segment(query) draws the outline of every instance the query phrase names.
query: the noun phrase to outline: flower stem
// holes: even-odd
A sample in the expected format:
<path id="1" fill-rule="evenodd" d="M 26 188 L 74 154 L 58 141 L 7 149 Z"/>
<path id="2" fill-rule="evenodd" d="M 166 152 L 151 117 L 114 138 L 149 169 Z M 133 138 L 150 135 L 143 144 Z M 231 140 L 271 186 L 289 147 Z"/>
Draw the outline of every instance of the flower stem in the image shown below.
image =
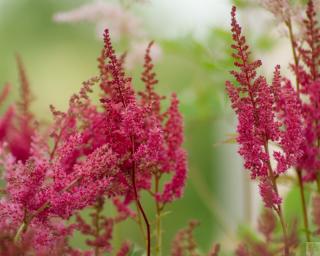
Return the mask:
<path id="1" fill-rule="evenodd" d="M 293 32 L 292 23 L 290 17 L 289 20 L 286 22 L 285 23 L 288 29 L 289 33 L 289 37 L 291 45 L 292 53 L 294 61 L 295 68 L 296 86 L 296 91 L 299 99 L 300 97 L 300 86 L 298 77 L 297 72 L 299 64 L 299 59 L 296 50 L 296 45 Z"/>
<path id="2" fill-rule="evenodd" d="M 310 242 L 310 234 L 307 210 L 305 199 L 304 187 L 303 183 L 301 170 L 297 167 L 296 171 L 298 178 L 300 194 L 302 206 L 303 213 L 304 225 L 306 236 L 307 242 Z M 291 44 L 292 53 L 294 61 L 296 77 L 296 92 L 299 99 L 300 99 L 300 90 L 299 81 L 297 73 L 297 71 L 299 64 L 299 59 L 296 50 L 295 40 L 294 38 L 292 24 L 291 19 L 289 19 L 286 23 L 289 32 L 289 36 Z M 320 181 L 317 177 L 318 190 L 320 193 Z"/>
<path id="3" fill-rule="evenodd" d="M 141 211 L 140 213 L 139 207 L 137 203 L 138 202 L 135 202 L 137 214 L 137 219 L 136 221 L 139 226 L 141 232 L 143 236 L 146 246 L 147 248 L 147 239 L 143 225 L 142 220 Z"/>
<path id="4" fill-rule="evenodd" d="M 147 256 L 151 256 L 151 237 L 150 224 L 148 220 L 147 216 L 143 208 L 138 195 L 136 184 L 136 163 L 137 162 L 133 161 L 132 171 L 131 173 L 131 177 L 133 189 L 134 194 L 136 203 L 139 211 L 140 211 L 144 220 L 146 226 L 147 232 Z M 132 157 L 134 157 L 135 149 L 135 143 L 134 136 L 129 136 L 131 137 L 132 151 Z"/>
<path id="5" fill-rule="evenodd" d="M 161 220 L 161 213 L 163 209 L 160 205 L 160 203 L 156 200 L 155 199 L 156 207 L 156 240 L 155 255 L 157 256 L 161 256 L 162 239 Z M 156 195 L 159 191 L 159 185 L 160 177 L 157 173 L 155 176 L 155 193 Z"/>
<path id="6" fill-rule="evenodd" d="M 147 256 L 151 256 L 151 238 L 150 225 L 146 214 L 141 204 L 139 199 L 136 199 L 136 201 L 139 209 L 142 215 L 147 228 Z M 135 192 L 134 193 L 136 194 L 136 198 L 137 198 L 137 193 L 136 188 L 134 188 Z"/>
<path id="7" fill-rule="evenodd" d="M 286 226 L 283 215 L 281 205 L 278 205 L 278 207 L 274 207 L 274 208 L 278 215 L 281 225 L 283 233 L 284 247 L 284 256 L 289 256 L 289 253 L 288 238 Z M 267 164 L 268 164 L 269 173 L 269 177 L 272 183 L 273 188 L 277 196 L 279 195 L 278 187 L 276 182 L 276 178 L 269 159 Z M 265 136 L 264 141 L 265 139 L 265 143 L 264 145 L 265 151 L 270 158 L 270 155 L 268 145 L 268 140 Z"/>
<path id="8" fill-rule="evenodd" d="M 317 191 L 319 195 L 320 193 L 320 174 L 318 174 L 316 179 L 317 187 Z"/>
<path id="9" fill-rule="evenodd" d="M 284 254 L 285 256 L 289 256 L 290 254 L 289 255 L 288 239 L 287 230 L 285 222 L 283 216 L 281 207 L 279 204 L 278 210 L 276 210 L 278 214 L 280 221 L 283 232 L 284 246 Z"/>
<path id="10" fill-rule="evenodd" d="M 99 238 L 100 234 L 101 227 L 100 224 L 101 213 L 103 209 L 104 205 L 104 199 L 103 197 L 99 197 L 95 206 L 95 209 L 96 213 L 94 217 L 93 224 L 94 222 L 95 232 L 95 239 L 97 240 Z M 94 255 L 96 256 L 100 256 L 100 249 L 99 245 L 95 245 Z"/>
<path id="11" fill-rule="evenodd" d="M 19 241 L 22 234 L 23 233 L 24 233 L 27 227 L 27 226 L 26 222 L 23 222 L 19 227 L 14 237 L 14 244 L 17 244 Z"/>
<path id="12" fill-rule="evenodd" d="M 296 171 L 298 178 L 300 194 L 302 206 L 303 214 L 304 225 L 306 237 L 307 242 L 309 242 L 311 241 L 310 236 L 309 224 L 308 220 L 307 209 L 305 198 L 304 187 L 303 183 L 301 170 L 298 168 L 297 167 Z"/>
<path id="13" fill-rule="evenodd" d="M 319 170 L 316 176 L 317 191 L 320 195 L 320 175 Z M 317 143 L 317 147 L 320 148 L 320 139 L 318 136 Z M 318 126 L 317 122 L 316 125 L 317 126 Z"/>
<path id="14" fill-rule="evenodd" d="M 131 180 L 136 203 L 138 210 L 138 215 L 140 210 L 143 217 L 147 230 L 147 256 L 151 256 L 151 238 L 150 225 L 146 214 L 139 199 L 136 184 L 136 162 L 137 161 L 133 160 L 132 167 L 131 176 Z M 134 158 L 135 150 L 135 139 L 134 135 L 130 135 L 131 147 L 131 157 Z M 118 92 L 123 106 L 126 109 L 127 105 L 126 101 L 125 101 L 120 87 L 117 87 Z"/>

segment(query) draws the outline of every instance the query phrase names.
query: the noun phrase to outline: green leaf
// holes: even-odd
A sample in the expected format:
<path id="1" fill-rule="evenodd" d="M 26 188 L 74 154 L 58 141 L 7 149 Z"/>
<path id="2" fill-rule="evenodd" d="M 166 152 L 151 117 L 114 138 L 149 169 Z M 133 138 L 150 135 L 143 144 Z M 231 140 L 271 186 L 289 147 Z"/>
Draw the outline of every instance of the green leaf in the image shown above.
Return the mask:
<path id="1" fill-rule="evenodd" d="M 300 194 L 300 190 L 298 186 L 293 186 L 289 192 L 284 200 L 283 206 L 285 219 L 289 221 L 290 220 L 296 219 L 300 222 L 302 222 L 302 207 Z M 309 201 L 310 200 L 310 196 L 311 194 L 309 189 L 307 189 L 307 185 L 305 185 L 305 190 L 304 188 L 305 194 L 305 198 L 307 206 Z"/>

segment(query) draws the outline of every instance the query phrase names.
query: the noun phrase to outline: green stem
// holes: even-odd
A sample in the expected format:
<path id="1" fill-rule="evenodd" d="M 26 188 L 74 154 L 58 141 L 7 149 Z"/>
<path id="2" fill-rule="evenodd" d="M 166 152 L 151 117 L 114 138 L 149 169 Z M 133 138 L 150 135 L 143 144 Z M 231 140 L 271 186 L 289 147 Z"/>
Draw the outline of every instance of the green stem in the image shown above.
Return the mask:
<path id="1" fill-rule="evenodd" d="M 160 205 L 160 204 L 157 200 L 155 201 L 156 205 L 156 241 L 155 254 L 156 256 L 160 256 L 162 255 L 161 251 L 162 245 L 162 239 L 161 220 L 161 213 L 163 209 Z M 159 191 L 159 186 L 160 176 L 156 174 L 155 177 L 155 193 L 156 195 Z"/>
<path id="2" fill-rule="evenodd" d="M 303 213 L 304 225 L 306 236 L 307 241 L 310 242 L 310 235 L 309 224 L 308 220 L 307 209 L 305 200 L 305 196 L 301 170 L 297 168 L 296 171 L 298 178 L 300 193 L 301 200 Z M 286 23 L 289 32 L 289 36 L 291 44 L 292 53 L 294 61 L 295 68 L 297 69 L 299 65 L 299 60 L 296 49 L 294 35 L 293 36 L 293 31 L 291 19 L 289 19 Z M 300 89 L 298 76 L 297 74 L 295 75 L 296 79 L 296 90 L 298 98 L 300 98 Z M 317 180 L 318 190 L 320 193 L 320 180 L 318 175 Z M 314 52 L 313 48 L 312 50 L 312 54 Z"/>
<path id="3" fill-rule="evenodd" d="M 280 205 L 276 208 L 274 208 L 277 213 L 280 220 L 281 225 L 283 233 L 284 247 L 284 256 L 289 256 L 290 254 L 289 255 L 288 237 L 287 230 L 283 215 L 281 205 Z M 269 159 L 268 161 L 269 177 L 272 183 L 273 187 L 273 188 L 277 196 L 279 195 L 278 188 L 276 181 L 276 177 L 275 176 Z M 265 152 L 266 152 L 268 156 L 270 156 L 269 151 L 268 145 L 268 141 L 269 140 L 265 139 L 265 145 L 264 143 Z"/>
<path id="4" fill-rule="evenodd" d="M 319 195 L 320 193 L 320 175 L 319 170 L 316 177 L 317 191 Z M 318 136 L 317 143 L 317 147 L 320 148 L 320 139 Z M 316 127 L 318 126 L 318 122 L 316 122 Z"/>
<path id="5" fill-rule="evenodd" d="M 290 19 L 286 22 L 285 23 L 288 29 L 289 33 L 289 38 L 290 40 L 292 53 L 294 61 L 295 67 L 297 69 L 299 65 L 299 60 L 298 55 L 296 51 L 295 42 L 292 25 L 291 19 L 289 18 Z M 300 87 L 299 80 L 297 74 L 296 75 L 296 90 L 298 97 L 299 99 L 300 97 Z M 295 71 L 296 72 L 297 70 L 296 69 Z"/>
<path id="6" fill-rule="evenodd" d="M 98 239 L 100 235 L 101 226 L 100 225 L 101 213 L 103 209 L 104 205 L 104 199 L 103 197 L 99 197 L 97 200 L 95 207 L 96 214 L 94 217 L 93 222 L 95 229 L 95 234 L 94 234 L 96 239 Z M 95 245 L 95 251 L 94 249 L 95 254 L 93 255 L 97 256 L 100 256 L 100 249 L 99 245 Z"/>
<path id="7" fill-rule="evenodd" d="M 303 214 L 304 225 L 306 237 L 307 242 L 309 242 L 311 241 L 310 236 L 309 222 L 308 219 L 307 208 L 305 198 L 304 187 L 303 183 L 301 170 L 297 168 L 296 171 L 298 178 L 300 194 L 302 206 Z"/>
<path id="8" fill-rule="evenodd" d="M 14 244 L 17 244 L 19 241 L 22 234 L 23 233 L 24 233 L 27 227 L 27 226 L 26 222 L 23 222 L 18 229 L 14 238 Z"/>
<path id="9" fill-rule="evenodd" d="M 320 195 L 320 174 L 317 174 L 317 180 L 316 178 L 317 187 L 317 191 Z"/>
<path id="10" fill-rule="evenodd" d="M 283 232 L 284 238 L 283 236 L 284 242 L 284 254 L 285 256 L 289 256 L 290 254 L 289 255 L 288 239 L 287 230 L 285 222 L 283 216 L 281 208 L 280 204 L 277 211 L 280 221 Z"/>

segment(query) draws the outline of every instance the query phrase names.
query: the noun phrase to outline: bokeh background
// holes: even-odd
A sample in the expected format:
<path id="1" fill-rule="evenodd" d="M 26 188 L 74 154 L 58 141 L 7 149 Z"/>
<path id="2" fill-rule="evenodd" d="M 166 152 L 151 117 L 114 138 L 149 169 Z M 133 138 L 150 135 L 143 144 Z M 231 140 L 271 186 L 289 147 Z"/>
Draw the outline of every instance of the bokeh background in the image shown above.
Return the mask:
<path id="1" fill-rule="evenodd" d="M 119 0 L 101 0 L 99 4 L 103 2 L 120 6 L 128 13 L 139 20 L 139 25 L 129 29 L 132 36 L 122 36 L 114 32 L 114 44 L 119 54 L 136 50 L 127 72 L 134 77 L 134 87 L 141 88 L 142 84 L 139 79 L 142 68 L 142 56 L 132 40 L 137 36 L 140 41 L 156 40 L 156 69 L 159 81 L 157 90 L 168 97 L 171 92 L 177 92 L 185 120 L 186 137 L 185 142 L 189 157 L 189 178 L 184 197 L 169 207 L 163 222 L 165 255 L 167 256 L 171 241 L 176 231 L 186 225 L 189 219 L 198 219 L 201 224 L 195 233 L 201 248 L 207 251 L 213 241 L 221 242 L 225 249 L 232 248 L 236 240 L 235 235 L 240 226 L 253 225 L 260 206 L 257 202 L 256 186 L 248 184 L 248 178 L 241 166 L 241 161 L 236 153 L 238 147 L 233 144 L 236 122 L 227 100 L 224 89 L 224 81 L 231 78 L 228 72 L 233 68 L 230 53 L 229 15 L 232 2 L 227 0 L 151 0 L 147 1 Z M 49 103 L 62 110 L 66 109 L 69 97 L 80 88 L 82 82 L 97 74 L 97 58 L 102 47 L 102 41 L 99 32 L 100 20 L 95 19 L 92 13 L 86 18 L 83 13 L 63 16 L 61 13 L 79 9 L 83 5 L 88 7 L 96 3 L 91 0 L 0 0 L 0 87 L 9 81 L 14 86 L 9 101 L 17 100 L 18 94 L 18 80 L 15 55 L 20 54 L 24 62 L 35 99 L 32 106 L 39 120 L 45 122 L 51 120 Z M 240 18 L 255 54 L 266 64 L 263 72 L 271 73 L 277 59 L 286 64 L 290 55 L 286 40 L 272 22 L 272 16 L 258 7 L 257 1 L 236 0 L 236 4 L 240 7 Z M 129 221 L 117 228 L 114 236 L 115 242 L 121 237 L 134 237 L 138 247 L 143 245 L 139 231 L 135 224 Z M 73 242 L 85 249 L 83 236 L 75 235 Z M 153 207 L 146 196 L 144 200 L 150 213 Z M 102 25 L 108 26 L 111 21 L 107 18 Z"/>

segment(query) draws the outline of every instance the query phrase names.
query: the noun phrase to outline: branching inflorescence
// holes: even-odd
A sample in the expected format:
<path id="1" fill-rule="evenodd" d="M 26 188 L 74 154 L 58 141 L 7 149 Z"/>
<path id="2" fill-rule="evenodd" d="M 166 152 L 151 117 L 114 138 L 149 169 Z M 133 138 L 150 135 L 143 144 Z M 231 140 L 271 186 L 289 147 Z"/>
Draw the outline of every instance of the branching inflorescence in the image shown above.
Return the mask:
<path id="1" fill-rule="evenodd" d="M 252 178 L 259 181 L 260 193 L 266 207 L 274 209 L 277 213 L 282 226 L 285 246 L 284 249 L 284 254 L 289 256 L 289 247 L 287 243 L 287 228 L 283 216 L 281 205 L 282 200 L 279 194 L 277 183 L 277 178 L 287 171 L 290 167 L 295 165 L 302 154 L 300 147 L 302 136 L 301 109 L 299 100 L 289 80 L 282 78 L 280 74 L 280 66 L 275 67 L 272 85 L 268 85 L 266 79 L 262 76 L 257 76 L 257 70 L 262 64 L 260 60 L 255 61 L 251 61 L 249 49 L 240 27 L 236 19 L 236 7 L 232 8 L 232 35 L 234 43 L 232 47 L 234 50 L 233 57 L 235 60 L 235 65 L 239 70 L 235 70 L 231 72 L 235 79 L 238 86 L 234 83 L 227 81 L 226 87 L 234 109 L 238 117 L 238 136 L 237 140 L 240 146 L 239 154 L 243 156 L 245 161 L 244 165 L 250 172 Z M 279 148 L 272 153 L 268 145 L 272 142 L 277 144 Z M 272 156 L 276 161 L 276 166 L 272 166 L 271 161 Z"/>
<path id="2" fill-rule="evenodd" d="M 34 124 L 34 117 L 29 110 L 31 98 L 28 81 L 21 61 L 18 56 L 18 63 L 22 92 L 22 100 L 18 103 L 17 114 L 12 106 L 4 115 L 0 123 L 1 161 L 4 171 L 3 176 L 6 183 L 0 203 L 0 219 L 1 235 L 7 239 L 1 239 L 0 248 L 1 254 L 11 255 L 12 250 L 18 251 L 22 248 L 38 255 L 66 255 L 102 255 L 113 250 L 111 244 L 113 225 L 130 217 L 139 224 L 146 240 L 146 253 L 151 256 L 151 221 L 144 209 L 140 194 L 145 191 L 152 196 L 156 204 L 156 254 L 160 253 L 161 243 L 161 213 L 166 205 L 182 196 L 187 173 L 186 154 L 183 148 L 183 120 L 178 108 L 179 101 L 174 93 L 168 111 L 162 112 L 161 102 L 164 98 L 154 91 L 156 80 L 150 55 L 151 43 L 146 52 L 144 70 L 142 79 L 145 84 L 145 91 L 136 93 L 132 85 L 131 78 L 127 77 L 123 69 L 124 58 L 118 58 L 113 49 L 107 29 L 104 35 L 104 48 L 99 59 L 100 75 L 85 82 L 79 92 L 71 97 L 67 111 L 62 113 L 51 106 L 54 122 L 51 127 L 51 137 L 42 136 Z M 68 239 L 76 229 L 88 236 L 87 245 L 93 249 L 82 253 L 68 244 Z M 106 201 L 112 203 L 118 211 L 117 216 L 104 217 L 104 205 Z M 100 104 L 95 104 L 90 98 L 90 93 L 94 90 L 96 83 L 100 83 Z M 91 223 L 88 223 L 79 215 L 79 211 L 92 206 Z M 125 240 L 117 255 L 129 255 L 131 245 Z M 23 145 L 28 154 L 13 149 L 16 143 L 15 135 L 19 135 L 19 145 Z M 171 174 L 173 178 L 160 188 L 160 181 L 163 174 Z M 2 103 L 8 93 L 9 87 L 5 87 L 0 98 Z M 65 221 L 76 215 L 76 223 L 69 225 Z M 23 132 L 14 134 L 16 125 L 20 125 Z M 25 240 L 30 247 L 26 248 Z"/>
<path id="3" fill-rule="evenodd" d="M 145 241 L 146 255 L 162 256 L 162 216 L 167 205 L 182 197 L 187 177 L 187 156 L 182 146 L 184 141 L 183 121 L 176 94 L 172 94 L 168 109 L 163 109 L 162 103 L 166 98 L 156 92 L 155 87 L 158 83 L 151 56 L 152 42 L 147 46 L 141 78 L 145 90 L 136 93 L 131 79 L 124 71 L 126 55 L 117 56 L 112 46 L 109 31 L 105 29 L 103 49 L 98 59 L 99 75 L 84 82 L 79 92 L 71 97 L 66 111 L 60 111 L 50 106 L 54 122 L 48 127 L 40 127 L 30 108 L 33 98 L 21 58 L 17 55 L 17 61 L 21 87 L 21 96 L 19 102 L 10 105 L 0 118 L 0 166 L 5 186 L 0 191 L 0 255 L 93 255 L 97 256 L 108 254 L 121 256 L 130 255 L 134 246 L 132 241 L 123 240 L 119 248 L 115 249 L 112 242 L 114 227 L 129 218 L 137 223 Z M 297 13 L 288 0 L 263 0 L 264 5 L 287 27 L 292 50 L 293 62 L 290 66 L 295 76 L 294 83 L 280 74 L 280 65 L 275 66 L 271 80 L 257 73 L 262 64 L 261 60 L 253 60 L 248 44 L 236 17 L 236 8 L 232 7 L 231 16 L 232 47 L 235 70 L 231 71 L 234 80 L 226 82 L 226 89 L 238 119 L 237 134 L 239 153 L 244 158 L 244 166 L 250 173 L 251 178 L 259 183 L 259 190 L 265 209 L 258 221 L 259 240 L 246 235 L 234 254 L 241 256 L 260 255 L 293 255 L 299 245 L 298 220 L 289 224 L 283 212 L 283 198 L 278 187 L 280 178 L 287 176 L 290 168 L 295 168 L 299 187 L 306 241 L 310 242 L 314 236 L 319 235 L 320 195 L 320 156 L 320 30 L 313 1 L 308 1 L 299 39 L 294 33 L 295 18 Z M 199 250 L 193 232 L 199 222 L 191 221 L 188 227 L 179 231 L 173 240 L 171 256 L 205 255 Z M 312 216 L 317 229 L 312 232 L 309 222 L 305 187 L 307 182 L 317 184 L 318 190 L 312 201 Z M 86 239 L 87 251 L 72 247 L 69 242 L 75 231 L 80 232 Z M 151 196 L 154 203 L 154 215 L 145 209 L 142 193 Z M 6 84 L 0 93 L 0 107 L 3 107 L 12 86 Z M 218 256 L 221 246 L 214 244 L 207 255 Z M 99 90 L 99 102 L 95 102 L 92 95 L 93 90 Z M 106 204 L 112 205 L 116 212 L 106 214 Z M 90 212 L 88 219 L 82 216 L 83 208 Z M 277 232 L 277 224 L 281 230 L 281 236 Z"/>
<path id="4" fill-rule="evenodd" d="M 259 61 L 250 61 L 249 47 L 235 18 L 236 8 L 232 8 L 232 31 L 235 65 L 240 71 L 231 71 L 237 83 L 227 82 L 226 87 L 234 109 L 238 117 L 238 142 L 240 146 L 239 154 L 243 156 L 245 168 L 249 170 L 252 178 L 259 181 L 260 193 L 266 207 L 275 210 L 282 226 L 284 239 L 284 250 L 282 255 L 289 255 L 294 252 L 289 248 L 298 245 L 297 240 L 292 232 L 288 233 L 286 224 L 281 209 L 282 199 L 278 191 L 277 180 L 291 167 L 295 168 L 297 174 L 302 210 L 305 237 L 307 242 L 312 241 L 312 235 L 319 231 L 312 232 L 309 222 L 307 204 L 305 193 L 305 182 L 315 182 L 320 192 L 319 159 L 320 138 L 319 133 L 319 96 L 320 89 L 319 76 L 320 54 L 320 28 L 318 24 L 315 5 L 312 0 L 308 1 L 304 17 L 300 23 L 300 36 L 294 35 L 294 27 L 299 9 L 295 7 L 287 0 L 262 0 L 264 6 L 275 15 L 275 17 L 287 27 L 292 52 L 293 62 L 290 66 L 295 76 L 295 83 L 293 87 L 290 80 L 280 76 L 280 67 L 276 66 L 274 73 L 272 84 L 268 85 L 265 78 L 256 74 L 257 68 L 263 64 Z M 270 240 L 270 232 L 267 233 L 265 245 L 249 241 L 250 246 L 242 245 L 237 249 L 237 255 L 269 255 L 272 251 L 268 241 Z M 319 195 L 313 197 L 313 220 L 318 227 L 318 208 Z M 275 150 L 271 153 L 270 143 L 277 146 Z M 279 253 L 275 250 L 272 255 Z M 277 164 L 272 164 L 274 159 Z M 266 231 L 264 226 L 262 232 Z"/>

